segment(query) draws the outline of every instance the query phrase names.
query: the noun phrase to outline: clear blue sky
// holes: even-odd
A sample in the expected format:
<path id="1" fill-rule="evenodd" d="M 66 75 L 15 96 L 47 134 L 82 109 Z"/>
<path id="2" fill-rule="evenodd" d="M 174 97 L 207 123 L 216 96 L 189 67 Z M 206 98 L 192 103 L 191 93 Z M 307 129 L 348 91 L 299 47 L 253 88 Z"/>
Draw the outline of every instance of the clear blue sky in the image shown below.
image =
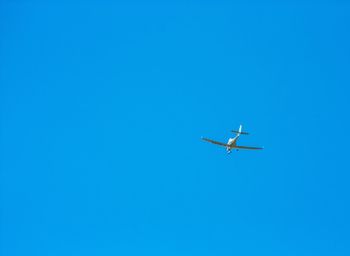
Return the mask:
<path id="1" fill-rule="evenodd" d="M 244 4 L 226 1 L 180 2 L 175 3 L 98 1 L 53 1 L 49 4 L 41 1 L 1 1 L 0 8 L 0 133 L 0 254 L 4 256 L 28 255 L 138 255 L 269 255 L 350 255 L 349 156 L 350 137 L 349 104 L 350 88 L 350 4 L 345 1 L 325 1 L 318 3 L 300 1 L 278 4 L 272 2 Z M 225 142 L 241 122 L 251 135 L 241 138 L 240 144 L 266 147 L 263 151 L 234 152 L 228 156 L 224 149 L 201 141 L 201 135 Z"/>

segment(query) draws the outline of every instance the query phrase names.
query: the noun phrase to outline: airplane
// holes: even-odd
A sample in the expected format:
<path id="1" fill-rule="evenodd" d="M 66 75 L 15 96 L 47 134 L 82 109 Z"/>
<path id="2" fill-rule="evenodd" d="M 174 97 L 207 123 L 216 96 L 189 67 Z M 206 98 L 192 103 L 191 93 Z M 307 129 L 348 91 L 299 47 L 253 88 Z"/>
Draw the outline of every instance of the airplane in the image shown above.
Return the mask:
<path id="1" fill-rule="evenodd" d="M 217 141 L 202 137 L 202 140 L 212 143 L 217 145 L 226 147 L 227 153 L 231 153 L 231 150 L 236 149 L 237 151 L 241 149 L 250 150 L 260 150 L 264 148 L 260 147 L 255 147 L 239 146 L 236 144 L 238 139 L 240 135 L 247 135 L 250 133 L 244 132 L 242 130 L 242 125 L 240 125 L 238 131 L 234 130 L 230 131 L 236 134 L 237 135 L 233 138 L 229 138 L 228 142 L 226 143 L 219 142 Z"/>

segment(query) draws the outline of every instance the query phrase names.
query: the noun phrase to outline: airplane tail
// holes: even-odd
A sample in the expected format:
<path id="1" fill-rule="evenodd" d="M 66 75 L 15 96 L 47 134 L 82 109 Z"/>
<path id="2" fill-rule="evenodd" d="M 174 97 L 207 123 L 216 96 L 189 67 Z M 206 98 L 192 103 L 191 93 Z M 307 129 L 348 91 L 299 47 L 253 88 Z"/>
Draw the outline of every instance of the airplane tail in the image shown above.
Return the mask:
<path id="1" fill-rule="evenodd" d="M 239 135 L 244 134 L 242 135 L 247 135 L 250 133 L 244 132 L 242 130 L 242 126 L 241 124 L 238 130 L 239 131 L 234 130 L 230 131 Z"/>

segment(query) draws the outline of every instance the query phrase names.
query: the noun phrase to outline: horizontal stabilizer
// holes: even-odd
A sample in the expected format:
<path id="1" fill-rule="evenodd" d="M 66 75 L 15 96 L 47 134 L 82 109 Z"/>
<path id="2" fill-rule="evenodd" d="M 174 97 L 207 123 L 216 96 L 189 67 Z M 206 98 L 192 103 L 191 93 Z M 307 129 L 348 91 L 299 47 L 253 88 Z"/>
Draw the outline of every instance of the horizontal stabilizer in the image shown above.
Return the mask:
<path id="1" fill-rule="evenodd" d="M 237 134 L 248 135 L 250 135 L 248 134 L 250 133 L 237 131 L 235 130 L 230 131 Z"/>

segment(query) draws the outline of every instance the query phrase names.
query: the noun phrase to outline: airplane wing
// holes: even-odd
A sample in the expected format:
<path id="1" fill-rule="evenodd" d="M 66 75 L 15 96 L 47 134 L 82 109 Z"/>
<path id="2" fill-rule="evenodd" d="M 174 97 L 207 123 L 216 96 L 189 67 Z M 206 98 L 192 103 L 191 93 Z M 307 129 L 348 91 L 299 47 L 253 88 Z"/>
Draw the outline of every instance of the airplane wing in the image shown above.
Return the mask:
<path id="1" fill-rule="evenodd" d="M 234 146 L 234 148 L 240 149 L 255 150 L 260 150 L 264 148 L 258 147 L 254 147 L 240 146 Z"/>
<path id="2" fill-rule="evenodd" d="M 226 147 L 229 146 L 225 143 L 223 143 L 209 139 L 205 138 L 202 138 L 202 140 L 212 143 L 218 145 Z"/>

